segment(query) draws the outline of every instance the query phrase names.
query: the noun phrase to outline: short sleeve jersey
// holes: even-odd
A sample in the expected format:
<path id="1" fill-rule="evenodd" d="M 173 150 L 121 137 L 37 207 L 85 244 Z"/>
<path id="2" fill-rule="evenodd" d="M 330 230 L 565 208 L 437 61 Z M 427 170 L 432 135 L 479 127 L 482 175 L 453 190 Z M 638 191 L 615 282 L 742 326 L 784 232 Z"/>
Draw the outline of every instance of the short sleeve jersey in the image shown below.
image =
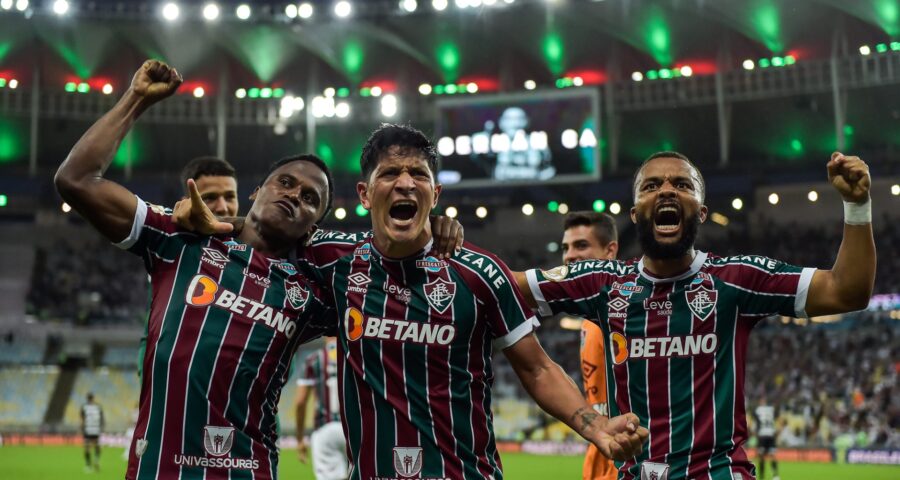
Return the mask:
<path id="1" fill-rule="evenodd" d="M 277 405 L 296 346 L 334 328 L 334 313 L 320 302 L 320 291 L 286 259 L 268 257 L 233 238 L 201 236 L 177 230 L 168 211 L 139 200 L 131 233 L 119 246 L 142 257 L 151 279 L 153 293 L 149 320 L 147 348 L 144 360 L 139 413 L 129 457 L 126 479 L 175 478 L 189 479 L 242 478 L 268 479 L 277 477 Z"/>
<path id="2" fill-rule="evenodd" d="M 328 423 L 341 421 L 340 415 L 339 396 L 337 381 L 337 347 L 332 348 L 324 347 L 306 356 L 302 368 L 301 376 L 297 381 L 297 385 L 312 388 L 315 394 L 316 405 L 314 419 L 314 429 L 318 429 Z"/>
<path id="3" fill-rule="evenodd" d="M 609 410 L 607 399 L 606 374 L 606 365 L 602 330 L 595 324 L 589 321 L 583 321 L 581 329 L 581 366 L 583 385 L 588 403 L 599 413 L 608 416 Z M 602 454 L 593 444 L 589 444 L 583 464 L 582 480 L 612 480 L 616 478 L 618 473 L 613 461 Z"/>
<path id="4" fill-rule="evenodd" d="M 88 436 L 98 436 L 102 433 L 103 415 L 102 409 L 97 403 L 86 403 L 81 408 L 81 416 L 83 423 L 83 435 Z"/>
<path id="5" fill-rule="evenodd" d="M 492 355 L 495 349 L 507 348 L 532 332 L 537 322 L 524 302 L 506 265 L 493 255 L 468 244 L 447 262 L 429 255 L 430 245 L 418 254 L 401 260 L 382 256 L 368 235 L 339 241 L 333 232 L 319 232 L 307 254 L 325 273 L 338 313 L 339 382 L 345 431 L 352 468 L 350 479 L 399 478 L 440 479 L 502 479 L 502 468 L 495 442 L 491 413 Z"/>
<path id="6" fill-rule="evenodd" d="M 809 285 L 814 272 L 760 256 L 719 257 L 699 251 L 687 272 L 673 278 L 657 279 L 643 269 L 643 262 L 583 261 L 546 271 L 530 270 L 526 275 L 542 314 L 565 312 L 582 316 L 601 326 L 606 354 L 607 386 L 611 416 L 633 411 L 650 431 L 649 443 L 641 455 L 620 465 L 620 479 L 641 478 L 642 468 L 647 476 L 667 474 L 671 480 L 708 476 L 713 480 L 753 476 L 754 468 L 743 448 L 747 435 L 743 385 L 748 334 L 759 319 L 775 314 L 803 317 Z"/>

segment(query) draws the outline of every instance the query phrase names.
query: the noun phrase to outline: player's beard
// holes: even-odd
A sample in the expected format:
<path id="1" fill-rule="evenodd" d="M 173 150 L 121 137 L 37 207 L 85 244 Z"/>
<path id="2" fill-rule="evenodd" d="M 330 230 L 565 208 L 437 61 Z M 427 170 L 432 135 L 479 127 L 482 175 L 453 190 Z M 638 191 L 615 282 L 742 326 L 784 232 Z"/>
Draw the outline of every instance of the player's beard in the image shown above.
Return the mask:
<path id="1" fill-rule="evenodd" d="M 644 254 L 652 259 L 667 260 L 681 258 L 693 247 L 697 235 L 700 222 L 699 211 L 690 217 L 686 217 L 682 219 L 683 229 L 680 237 L 675 243 L 661 243 L 656 240 L 654 233 L 654 222 L 652 218 L 648 219 L 641 217 L 638 218 L 636 226 L 638 239 Z"/>

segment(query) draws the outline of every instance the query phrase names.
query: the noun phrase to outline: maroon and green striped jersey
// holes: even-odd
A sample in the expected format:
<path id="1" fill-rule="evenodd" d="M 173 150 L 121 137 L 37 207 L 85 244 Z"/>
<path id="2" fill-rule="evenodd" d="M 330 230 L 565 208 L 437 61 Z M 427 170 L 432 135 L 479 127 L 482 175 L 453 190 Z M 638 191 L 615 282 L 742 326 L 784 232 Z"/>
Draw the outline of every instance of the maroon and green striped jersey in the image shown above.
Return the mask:
<path id="1" fill-rule="evenodd" d="M 233 239 L 203 236 L 177 231 L 170 215 L 157 206 L 148 206 L 139 200 L 131 233 L 119 246 L 141 256 L 151 277 L 152 296 L 146 352 L 144 358 L 139 413 L 130 453 L 126 479 L 271 479 L 277 476 L 276 420 L 279 397 L 297 346 L 334 329 L 334 312 L 320 303 L 320 292 L 288 260 L 268 257 Z"/>
<path id="2" fill-rule="evenodd" d="M 354 236 L 335 232 L 318 232 L 311 248 L 306 249 L 306 259 L 326 275 L 323 287 L 331 287 L 338 315 L 339 380 L 343 423 L 352 467 L 350 480 L 402 479 L 502 479 L 502 468 L 492 425 L 491 388 L 493 379 L 492 356 L 494 350 L 507 348 L 532 332 L 537 323 L 518 291 L 506 265 L 491 254 L 468 244 L 450 260 L 443 261 L 429 255 L 430 245 L 418 254 L 401 260 L 382 256 L 368 234 Z"/>
<path id="3" fill-rule="evenodd" d="M 583 261 L 546 271 L 530 270 L 526 275 L 542 315 L 563 312 L 584 316 L 603 328 L 611 417 L 633 411 L 651 434 L 642 454 L 631 461 L 617 463 L 620 479 L 660 478 L 679 479 L 752 479 L 756 473 L 743 447 L 747 437 L 744 389 L 746 351 L 749 333 L 759 320 L 774 314 L 803 317 L 809 285 L 814 272 L 760 256 L 719 257 L 698 251 L 689 271 L 672 278 L 657 279 L 643 269 L 643 262 Z"/>
<path id="4" fill-rule="evenodd" d="M 332 344 L 307 355 L 303 363 L 301 376 L 297 381 L 297 386 L 305 386 L 313 389 L 316 401 L 314 421 L 314 429 L 318 429 L 328 423 L 341 421 L 337 371 L 337 346 Z"/>

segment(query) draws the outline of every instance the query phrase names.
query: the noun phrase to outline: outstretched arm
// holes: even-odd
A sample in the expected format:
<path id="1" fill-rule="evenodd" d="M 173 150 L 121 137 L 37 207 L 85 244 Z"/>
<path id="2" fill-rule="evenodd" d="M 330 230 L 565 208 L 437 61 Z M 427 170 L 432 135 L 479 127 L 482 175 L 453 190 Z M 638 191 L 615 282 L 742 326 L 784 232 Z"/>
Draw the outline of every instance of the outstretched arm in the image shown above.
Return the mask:
<path id="1" fill-rule="evenodd" d="M 860 158 L 835 152 L 827 165 L 828 176 L 829 180 L 842 197 L 845 204 L 845 222 L 842 241 L 834 264 L 831 270 L 817 270 L 812 278 L 806 305 L 806 315 L 814 316 L 843 313 L 866 308 L 873 292 L 876 268 L 876 255 L 871 218 L 871 211 L 869 190 L 872 183 L 868 167 Z"/>
<path id="2" fill-rule="evenodd" d="M 120 143 L 142 112 L 154 103 L 173 94 L 183 80 L 175 69 L 155 60 L 147 60 L 134 75 L 131 86 L 113 108 L 100 119 L 81 137 L 57 171 L 54 179 L 57 190 L 65 201 L 109 240 L 119 242 L 128 236 L 133 222 L 136 208 L 136 197 L 124 187 L 103 177 Z"/>
<path id="3" fill-rule="evenodd" d="M 305 439 L 304 432 L 305 428 L 307 407 L 308 401 L 312 392 L 312 388 L 307 385 L 298 385 L 296 393 L 295 407 L 296 421 L 296 433 L 298 444 L 298 458 L 301 463 L 306 463 L 308 459 L 308 445 Z"/>
<path id="4" fill-rule="evenodd" d="M 566 424 L 586 439 L 595 444 L 604 456 L 617 460 L 626 460 L 640 453 L 649 433 L 646 428 L 640 426 L 638 417 L 631 413 L 612 418 L 608 418 L 598 413 L 587 403 L 575 384 L 561 368 L 547 356 L 535 336 L 531 333 L 503 351 L 513 367 L 523 386 L 543 410 Z"/>
<path id="5" fill-rule="evenodd" d="M 528 306 L 532 308 L 537 308 L 537 304 L 528 282 L 527 277 L 525 272 L 513 271 L 512 273 L 520 292 L 524 298 Z"/>

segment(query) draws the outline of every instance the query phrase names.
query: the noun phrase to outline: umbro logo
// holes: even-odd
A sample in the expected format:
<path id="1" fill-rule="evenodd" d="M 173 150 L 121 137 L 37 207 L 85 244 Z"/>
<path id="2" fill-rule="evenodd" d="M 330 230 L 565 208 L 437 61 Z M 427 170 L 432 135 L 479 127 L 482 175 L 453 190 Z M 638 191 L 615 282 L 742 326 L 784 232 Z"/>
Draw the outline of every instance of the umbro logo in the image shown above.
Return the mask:
<path id="1" fill-rule="evenodd" d="M 607 304 L 611 309 L 616 311 L 620 311 L 624 309 L 628 306 L 628 301 L 627 301 L 620 297 L 616 297 Z"/>
<path id="2" fill-rule="evenodd" d="M 229 262 L 229 258 L 221 252 L 215 249 L 207 247 L 202 247 L 203 254 L 200 260 L 215 267 L 220 269 L 224 269 L 226 264 Z"/>
<path id="3" fill-rule="evenodd" d="M 348 291 L 356 293 L 365 294 L 367 293 L 367 286 L 372 280 L 366 275 L 360 272 L 356 272 L 348 276 L 349 283 L 348 286 Z"/>

